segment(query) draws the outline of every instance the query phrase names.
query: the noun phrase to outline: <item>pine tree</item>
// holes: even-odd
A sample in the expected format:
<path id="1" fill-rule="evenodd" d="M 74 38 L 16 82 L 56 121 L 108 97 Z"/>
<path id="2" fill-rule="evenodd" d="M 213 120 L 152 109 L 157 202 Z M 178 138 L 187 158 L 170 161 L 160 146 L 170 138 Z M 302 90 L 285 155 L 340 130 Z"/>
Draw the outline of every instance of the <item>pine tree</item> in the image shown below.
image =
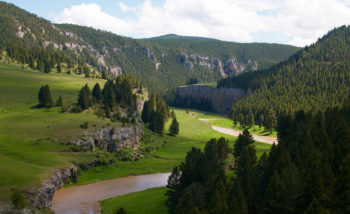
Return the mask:
<path id="1" fill-rule="evenodd" d="M 172 121 L 172 122 L 169 128 L 169 131 L 171 135 L 175 136 L 179 134 L 179 123 L 178 123 L 176 118 L 175 117 Z"/>
<path id="2" fill-rule="evenodd" d="M 78 100 L 78 105 L 82 108 L 80 109 L 84 110 L 88 108 L 91 107 L 92 103 L 91 98 L 91 93 L 89 88 L 87 84 L 84 86 L 83 86 L 79 93 Z"/>
<path id="3" fill-rule="evenodd" d="M 57 67 L 57 73 L 61 73 L 62 72 L 62 68 L 61 63 L 58 63 L 56 69 Z"/>
<path id="4" fill-rule="evenodd" d="M 60 95 L 56 102 L 56 106 L 63 106 L 63 100 L 61 96 Z"/>
<path id="5" fill-rule="evenodd" d="M 234 149 L 233 154 L 236 160 L 238 160 L 244 147 L 249 146 L 247 145 L 252 145 L 254 144 L 254 140 L 252 136 L 248 130 L 249 129 L 245 129 L 241 135 L 240 133 L 234 145 Z"/>
<path id="6" fill-rule="evenodd" d="M 42 86 L 39 91 L 38 96 L 39 103 L 39 107 L 42 107 L 49 108 L 53 106 L 53 102 L 51 96 L 50 90 L 48 85 L 47 84 L 43 86 Z"/>
<path id="7" fill-rule="evenodd" d="M 141 117 L 144 123 L 149 123 L 151 118 L 152 112 L 151 104 L 150 101 L 146 101 L 144 104 L 142 113 Z"/>
<path id="8" fill-rule="evenodd" d="M 102 103 L 102 91 L 101 93 L 100 85 L 97 83 L 96 83 L 93 89 L 92 94 L 93 103 L 96 104 L 98 104 Z"/>
<path id="9" fill-rule="evenodd" d="M 115 214 L 127 214 L 126 210 L 122 207 L 120 208 L 117 210 L 116 210 Z"/>
<path id="10" fill-rule="evenodd" d="M 195 205 L 195 201 L 194 201 L 192 193 L 190 191 L 186 191 L 180 200 L 179 203 L 175 209 L 175 213 L 178 214 L 199 214 L 201 213 L 197 206 Z"/>
<path id="11" fill-rule="evenodd" d="M 46 73 L 50 73 L 51 72 L 51 68 L 49 63 L 50 62 L 46 61 L 44 63 L 44 72 Z"/>
<path id="12" fill-rule="evenodd" d="M 33 57 L 31 55 L 29 58 L 29 67 L 33 69 L 34 69 L 35 65 L 35 61 Z"/>
<path id="13" fill-rule="evenodd" d="M 263 126 L 264 122 L 264 114 L 261 113 L 259 117 L 259 128 L 261 128 Z"/>
<path id="14" fill-rule="evenodd" d="M 276 112 L 272 109 L 270 109 L 266 118 L 265 122 L 265 126 L 267 130 L 271 133 L 272 133 L 273 127 L 274 129 L 277 125 Z"/>
<path id="15" fill-rule="evenodd" d="M 109 78 L 108 73 L 106 69 L 103 69 L 102 74 L 102 78 L 106 80 Z"/>

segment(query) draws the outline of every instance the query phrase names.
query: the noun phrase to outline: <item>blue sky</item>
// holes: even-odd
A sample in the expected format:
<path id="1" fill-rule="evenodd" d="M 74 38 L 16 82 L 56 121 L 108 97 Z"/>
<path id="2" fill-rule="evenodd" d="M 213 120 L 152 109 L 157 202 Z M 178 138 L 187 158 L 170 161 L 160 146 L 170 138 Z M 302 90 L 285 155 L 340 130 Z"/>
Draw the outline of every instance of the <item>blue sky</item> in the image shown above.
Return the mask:
<path id="1" fill-rule="evenodd" d="M 7 0 L 7 1 L 41 17 L 45 18 L 55 23 L 69 23 L 83 25 L 113 32 L 120 35 L 138 38 L 157 36 L 169 33 L 175 33 L 181 35 L 209 37 L 228 41 L 245 42 L 264 42 L 290 44 L 298 46 L 308 45 L 314 42 L 320 37 L 335 27 L 350 24 L 350 1 L 346 0 L 219 0 L 136 0 L 129 1 L 125 0 L 49 0 Z"/>

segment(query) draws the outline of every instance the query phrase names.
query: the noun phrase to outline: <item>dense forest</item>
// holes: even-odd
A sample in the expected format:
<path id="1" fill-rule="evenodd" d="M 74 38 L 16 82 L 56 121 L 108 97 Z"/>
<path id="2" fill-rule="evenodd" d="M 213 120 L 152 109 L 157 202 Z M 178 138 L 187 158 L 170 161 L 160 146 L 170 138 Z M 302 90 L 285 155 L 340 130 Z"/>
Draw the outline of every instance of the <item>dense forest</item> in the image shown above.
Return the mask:
<path id="1" fill-rule="evenodd" d="M 254 115 L 255 121 L 259 121 L 260 115 L 266 116 L 270 110 L 275 111 L 278 116 L 302 110 L 308 111 L 312 110 L 315 112 L 334 106 L 341 106 L 349 95 L 350 89 L 350 26 L 342 26 L 331 31 L 326 35 L 314 44 L 298 52 L 287 60 L 269 69 L 255 72 L 246 73 L 237 77 L 226 78 L 218 81 L 218 87 L 235 87 L 253 90 L 252 94 L 243 98 L 234 104 L 232 108 L 232 116 L 242 122 L 247 119 L 238 115 L 242 114 L 245 118 L 251 111 Z"/>
<path id="2" fill-rule="evenodd" d="M 350 99 L 342 108 L 336 107 L 328 109 L 324 112 L 312 113 L 299 112 L 281 117 L 278 124 L 278 145 L 273 145 L 269 154 L 264 153 L 258 160 L 253 138 L 246 129 L 236 141 L 233 149 L 229 148 L 227 141 L 223 138 L 218 140 L 213 139 L 207 143 L 204 151 L 194 148 L 188 152 L 185 162 L 175 168 L 168 180 L 167 191 L 169 203 L 176 214 L 213 213 L 240 213 L 291 213 L 334 213 L 350 213 L 350 149 L 349 144 L 350 140 Z M 234 158 L 233 168 L 228 170 L 227 158 L 230 152 Z"/>
<path id="3" fill-rule="evenodd" d="M 29 13 L 11 4 L 0 2 L 0 50 L 7 52 L 8 56 L 21 63 L 30 65 L 32 68 L 47 72 L 55 71 L 60 72 L 75 73 L 89 77 L 101 77 L 101 72 L 106 71 L 113 77 L 122 74 L 130 74 L 141 79 L 149 90 L 164 95 L 168 90 L 180 85 L 184 85 L 189 78 L 196 78 L 201 82 L 212 82 L 221 78 L 223 74 L 215 69 L 209 69 L 208 66 L 215 66 L 214 59 L 218 59 L 224 67 L 227 59 L 237 59 L 237 63 L 243 63 L 245 72 L 249 70 L 247 65 L 257 63 L 258 68 L 267 68 L 296 52 L 299 48 L 285 45 L 267 44 L 245 44 L 212 40 L 199 40 L 195 38 L 176 38 L 144 40 L 137 40 L 116 35 L 112 33 L 91 28 L 67 24 L 53 24 L 46 20 Z M 198 63 L 197 58 L 203 61 Z M 183 61 L 184 57 L 188 61 Z"/>

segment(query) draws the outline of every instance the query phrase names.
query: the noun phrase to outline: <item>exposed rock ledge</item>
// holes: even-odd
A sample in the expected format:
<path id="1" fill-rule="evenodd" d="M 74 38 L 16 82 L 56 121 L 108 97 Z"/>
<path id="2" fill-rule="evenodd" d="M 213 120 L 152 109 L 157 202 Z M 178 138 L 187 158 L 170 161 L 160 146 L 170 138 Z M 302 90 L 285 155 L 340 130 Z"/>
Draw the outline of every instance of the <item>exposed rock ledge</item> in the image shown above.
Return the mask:
<path id="1" fill-rule="evenodd" d="M 120 127 L 116 128 L 112 127 L 108 128 L 103 128 L 96 132 L 84 134 L 80 139 L 76 139 L 72 141 L 72 144 L 79 146 L 82 146 L 89 150 L 94 150 L 95 146 L 103 150 L 111 152 L 118 152 L 122 148 L 130 148 L 137 149 L 138 144 L 144 131 L 142 126 L 135 126 L 137 125 L 129 127 Z"/>
<path id="2" fill-rule="evenodd" d="M 74 175 L 76 175 L 77 169 L 73 164 L 71 167 L 66 168 L 58 170 L 52 175 L 49 179 L 42 183 L 41 187 L 35 192 L 33 193 L 34 195 L 35 196 L 30 199 L 30 204 L 32 208 L 50 208 L 51 206 L 53 196 L 56 190 L 63 186 L 65 182 L 69 179 Z"/>

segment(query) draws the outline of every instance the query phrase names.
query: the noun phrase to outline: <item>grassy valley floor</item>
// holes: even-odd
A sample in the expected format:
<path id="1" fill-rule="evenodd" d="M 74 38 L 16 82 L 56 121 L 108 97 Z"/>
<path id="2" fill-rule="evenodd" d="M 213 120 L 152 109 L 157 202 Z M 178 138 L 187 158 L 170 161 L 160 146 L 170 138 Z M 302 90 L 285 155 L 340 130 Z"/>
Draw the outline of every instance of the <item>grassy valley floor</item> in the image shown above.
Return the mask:
<path id="1" fill-rule="evenodd" d="M 91 112 L 86 112 L 77 114 L 60 112 L 60 108 L 42 109 L 31 108 L 37 104 L 37 94 L 41 85 L 48 84 L 54 101 L 61 95 L 64 102 L 75 102 L 79 89 L 88 82 L 90 90 L 97 81 L 102 87 L 105 80 L 78 77 L 65 74 L 47 74 L 27 69 L 22 69 L 20 65 L 0 64 L 0 78 L 2 82 L 0 86 L 0 191 L 0 201 L 9 201 L 11 189 L 16 187 L 24 191 L 30 191 L 39 186 L 41 182 L 51 176 L 54 170 L 68 166 L 75 162 L 85 162 L 95 159 L 95 154 L 91 152 L 72 152 L 71 145 L 64 144 L 87 131 L 97 130 L 104 126 L 119 126 L 119 123 L 112 123 L 107 119 L 99 118 Z M 101 166 L 84 171 L 80 174 L 77 185 L 92 183 L 97 181 L 138 174 L 162 172 L 169 172 L 185 158 L 187 152 L 193 147 L 204 148 L 206 142 L 212 138 L 218 138 L 222 136 L 228 139 L 232 148 L 236 137 L 221 134 L 211 129 L 209 124 L 199 120 L 199 118 L 213 118 L 219 115 L 209 113 L 180 109 L 174 109 L 180 125 L 180 132 L 178 136 L 174 137 L 166 134 L 162 137 L 146 129 L 144 134 L 149 136 L 151 140 L 150 146 L 150 153 L 144 158 L 137 161 L 129 162 L 117 161 L 117 163 L 106 166 Z M 260 155 L 265 151 L 269 151 L 270 145 L 256 142 L 258 154 Z M 79 127 L 85 122 L 89 122 L 89 130 L 84 130 Z M 166 131 L 170 124 L 170 120 L 166 125 Z"/>

